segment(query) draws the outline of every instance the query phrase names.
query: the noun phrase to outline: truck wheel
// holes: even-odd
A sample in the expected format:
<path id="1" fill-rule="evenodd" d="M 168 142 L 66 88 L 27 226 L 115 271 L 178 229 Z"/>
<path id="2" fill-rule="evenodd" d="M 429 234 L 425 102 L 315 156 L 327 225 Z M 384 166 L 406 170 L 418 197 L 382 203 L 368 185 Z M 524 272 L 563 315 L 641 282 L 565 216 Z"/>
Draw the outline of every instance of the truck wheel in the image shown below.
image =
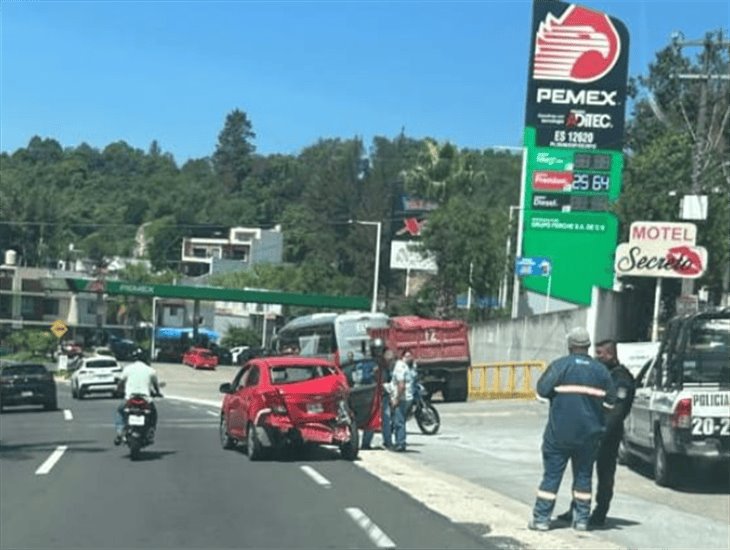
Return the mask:
<path id="1" fill-rule="evenodd" d="M 673 457 L 666 452 L 661 435 L 658 431 L 655 437 L 654 460 L 654 478 L 657 485 L 665 487 L 672 487 L 674 480 L 674 476 L 676 468 L 676 462 Z"/>
<path id="2" fill-rule="evenodd" d="M 462 374 L 454 374 L 449 377 L 442 390 L 444 401 L 451 402 L 463 402 L 467 400 L 468 393 L 467 378 L 467 373 Z"/>

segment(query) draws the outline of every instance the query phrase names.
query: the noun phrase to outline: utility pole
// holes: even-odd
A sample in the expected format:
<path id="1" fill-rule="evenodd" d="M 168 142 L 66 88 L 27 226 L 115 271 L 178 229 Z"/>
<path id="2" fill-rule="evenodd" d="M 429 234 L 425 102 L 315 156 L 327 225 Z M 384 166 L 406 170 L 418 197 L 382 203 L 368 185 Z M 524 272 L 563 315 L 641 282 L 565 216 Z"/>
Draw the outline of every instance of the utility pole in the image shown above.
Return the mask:
<path id="1" fill-rule="evenodd" d="M 693 155 L 692 178 L 692 186 L 691 190 L 693 195 L 700 195 L 703 191 L 701 182 L 703 159 L 708 150 L 707 144 L 708 140 L 706 135 L 707 119 L 708 87 L 711 80 L 730 80 L 730 74 L 711 73 L 711 65 L 716 53 L 720 52 L 723 48 L 730 47 L 730 41 L 723 39 L 723 33 L 721 29 L 716 33 L 707 33 L 704 39 L 692 40 L 687 40 L 679 33 L 673 37 L 674 45 L 679 49 L 692 46 L 703 48 L 701 73 L 689 73 L 674 75 L 679 80 L 700 80 L 699 102 L 695 134 L 695 146 Z M 694 295 L 694 279 L 682 279 L 682 296 Z"/>

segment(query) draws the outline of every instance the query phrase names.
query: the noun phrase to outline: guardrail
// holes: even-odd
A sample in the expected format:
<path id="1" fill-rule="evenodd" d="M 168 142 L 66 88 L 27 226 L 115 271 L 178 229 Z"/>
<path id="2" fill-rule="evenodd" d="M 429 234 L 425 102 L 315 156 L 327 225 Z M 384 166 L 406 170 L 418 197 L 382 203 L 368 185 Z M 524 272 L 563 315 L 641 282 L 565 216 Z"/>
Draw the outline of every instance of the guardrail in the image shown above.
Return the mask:
<path id="1" fill-rule="evenodd" d="M 546 361 L 519 361 L 517 362 L 498 362 L 472 365 L 469 369 L 468 376 L 468 399 L 501 399 L 524 398 L 534 398 L 536 394 L 535 388 L 537 381 L 546 368 Z"/>

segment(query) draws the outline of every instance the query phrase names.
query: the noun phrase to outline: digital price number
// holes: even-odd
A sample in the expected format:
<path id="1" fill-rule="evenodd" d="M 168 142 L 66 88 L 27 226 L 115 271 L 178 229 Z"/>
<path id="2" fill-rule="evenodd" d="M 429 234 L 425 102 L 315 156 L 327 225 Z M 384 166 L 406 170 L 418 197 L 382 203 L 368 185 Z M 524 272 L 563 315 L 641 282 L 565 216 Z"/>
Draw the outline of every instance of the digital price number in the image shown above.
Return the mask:
<path id="1" fill-rule="evenodd" d="M 570 197 L 570 207 L 571 211 L 604 211 L 608 210 L 609 205 L 607 196 L 574 196 L 576 195 Z"/>
<path id="2" fill-rule="evenodd" d="M 611 155 L 607 154 L 574 153 L 574 170 L 586 170 L 609 171 L 611 168 Z"/>
<path id="3" fill-rule="evenodd" d="M 573 173 L 572 189 L 575 191 L 608 192 L 610 187 L 610 176 L 606 174 Z"/>

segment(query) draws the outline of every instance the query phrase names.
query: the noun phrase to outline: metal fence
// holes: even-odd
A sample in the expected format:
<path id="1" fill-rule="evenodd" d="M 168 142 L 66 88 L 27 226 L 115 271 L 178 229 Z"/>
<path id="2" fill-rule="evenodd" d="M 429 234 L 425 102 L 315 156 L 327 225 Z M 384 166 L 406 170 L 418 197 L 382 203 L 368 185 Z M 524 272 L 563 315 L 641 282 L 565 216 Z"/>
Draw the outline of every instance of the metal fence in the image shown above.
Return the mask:
<path id="1" fill-rule="evenodd" d="M 472 365 L 469 370 L 468 381 L 468 399 L 499 399 L 522 398 L 534 398 L 536 394 L 535 388 L 537 381 L 546 368 L 546 361 L 516 361 L 512 362 L 498 362 Z"/>

